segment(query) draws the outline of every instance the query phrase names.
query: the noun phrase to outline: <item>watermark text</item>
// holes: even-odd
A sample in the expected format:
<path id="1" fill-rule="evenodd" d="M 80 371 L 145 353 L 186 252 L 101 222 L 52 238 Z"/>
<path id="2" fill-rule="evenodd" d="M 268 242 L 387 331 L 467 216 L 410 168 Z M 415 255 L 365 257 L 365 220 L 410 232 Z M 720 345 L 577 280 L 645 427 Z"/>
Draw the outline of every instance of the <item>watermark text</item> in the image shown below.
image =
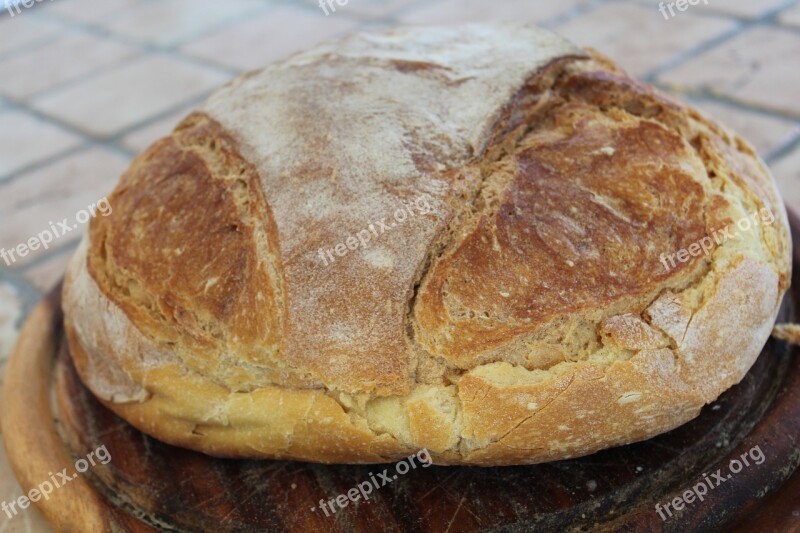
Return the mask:
<path id="1" fill-rule="evenodd" d="M 342 510 L 351 503 L 355 503 L 363 498 L 365 502 L 369 500 L 373 490 L 377 490 L 398 479 L 399 476 L 407 473 L 412 469 L 416 469 L 417 465 L 414 461 L 418 459 L 423 469 L 432 465 L 432 459 L 427 449 L 423 449 L 418 452 L 395 464 L 396 474 L 390 475 L 388 468 L 374 475 L 370 472 L 370 479 L 362 482 L 348 490 L 346 494 L 341 494 L 328 500 L 320 499 L 319 506 L 327 518 L 337 512 L 337 507 Z M 316 506 L 310 509 L 316 511 Z"/>
<path id="2" fill-rule="evenodd" d="M 328 249 L 320 248 L 317 253 L 324 266 L 328 266 L 337 260 L 334 256 L 343 257 L 353 250 L 366 247 L 371 240 L 380 236 L 417 215 L 425 215 L 431 213 L 433 209 L 426 197 L 421 196 L 408 203 L 403 202 L 402 206 L 393 212 L 393 220 L 389 220 L 388 216 L 371 223 L 365 228 L 360 230 L 353 235 L 349 235 L 347 239 Z"/>
<path id="3" fill-rule="evenodd" d="M 336 12 L 336 7 L 335 9 L 334 3 L 342 7 L 346 5 L 349 0 L 319 0 L 319 6 L 327 17 L 331 14 L 328 12 L 329 8 L 331 12 Z"/>
<path id="4" fill-rule="evenodd" d="M 5 0 L 5 6 L 11 16 L 13 17 L 21 13 L 21 6 L 27 9 L 38 3 L 45 1 L 43 0 Z"/>
<path id="5" fill-rule="evenodd" d="M 10 266 L 20 258 L 28 255 L 31 251 L 35 251 L 41 248 L 45 249 L 49 249 L 50 244 L 56 239 L 61 237 L 77 229 L 80 224 L 84 224 L 97 215 L 107 216 L 112 213 L 112 208 L 106 197 L 94 204 L 92 204 L 85 210 L 81 210 L 76 213 L 75 218 L 76 223 L 70 225 L 70 221 L 66 218 L 57 223 L 49 222 L 49 228 L 44 230 L 22 243 L 11 249 L 0 248 L 0 255 L 7 266 Z"/>
<path id="6" fill-rule="evenodd" d="M 715 248 L 732 239 L 741 239 L 740 232 L 745 232 L 758 227 L 762 223 L 770 226 L 775 220 L 775 215 L 767 208 L 763 208 L 759 211 L 755 211 L 748 217 L 741 218 L 736 224 L 731 224 L 721 229 L 713 231 L 711 235 L 705 237 L 689 246 L 669 255 L 661 254 L 660 261 L 668 273 L 677 266 L 676 260 L 681 263 L 685 263 L 692 257 L 710 254 Z"/>
<path id="7" fill-rule="evenodd" d="M 751 464 L 760 465 L 765 461 L 765 456 L 757 444 L 738 458 L 731 459 L 728 466 L 729 473 L 725 473 L 720 469 L 710 475 L 703 473 L 703 479 L 690 488 L 684 491 L 682 495 L 674 498 L 662 506 L 659 502 L 655 506 L 655 510 L 663 522 L 673 516 L 673 511 L 682 511 L 685 506 L 698 500 L 702 502 L 707 494 L 725 482 L 733 478 L 734 474 L 741 472 L 745 466 L 749 467 Z"/>
<path id="8" fill-rule="evenodd" d="M 686 11 L 690 5 L 694 6 L 700 3 L 701 0 L 675 0 L 677 1 L 663 2 L 659 2 L 659 10 L 667 21 L 676 16 L 675 9 L 681 12 Z M 702 0 L 705 5 L 708 5 L 708 0 Z M 669 12 L 669 15 L 666 13 Z"/>
<path id="9" fill-rule="evenodd" d="M 99 463 L 105 465 L 111 461 L 111 456 L 104 444 L 88 454 L 86 458 L 82 458 L 75 461 L 74 466 L 75 471 L 70 475 L 67 468 L 54 474 L 49 472 L 49 480 L 44 481 L 24 495 L 10 502 L 3 501 L 0 508 L 10 519 L 14 518 L 20 511 L 28 508 L 32 502 L 37 502 L 43 499 L 48 500 L 55 489 L 60 488 L 78 477 L 78 475 L 86 472 L 90 466 L 94 466 Z"/>

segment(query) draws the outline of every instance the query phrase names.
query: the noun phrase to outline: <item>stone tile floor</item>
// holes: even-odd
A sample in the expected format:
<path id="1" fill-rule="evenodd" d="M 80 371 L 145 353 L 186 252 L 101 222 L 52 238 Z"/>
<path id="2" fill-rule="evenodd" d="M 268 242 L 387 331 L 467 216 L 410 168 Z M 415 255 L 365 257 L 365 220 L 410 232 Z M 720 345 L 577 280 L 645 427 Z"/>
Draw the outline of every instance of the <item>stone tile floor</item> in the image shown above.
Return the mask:
<path id="1" fill-rule="evenodd" d="M 349 0 L 326 17 L 315 0 L 57 0 L 40 3 L 27 0 L 32 7 L 0 11 L 0 248 L 12 248 L 47 228 L 51 221 L 71 217 L 109 192 L 132 157 L 171 127 L 214 88 L 239 73 L 358 28 L 377 28 L 400 23 L 431 24 L 510 19 L 541 24 L 613 57 L 634 74 L 693 101 L 700 108 L 729 125 L 755 144 L 774 172 L 789 207 L 800 209 L 800 0 L 702 0 L 666 20 L 653 0 Z M 78 230 L 8 266 L 0 259 L 0 367 L 7 356 L 20 323 L 35 301 L 59 280 L 80 234 Z M 12 520 L 0 515 L 0 531 L 48 531 L 36 512 L 30 509 Z M 0 500 L 8 500 L 18 492 L 4 458 L 0 452 Z"/>

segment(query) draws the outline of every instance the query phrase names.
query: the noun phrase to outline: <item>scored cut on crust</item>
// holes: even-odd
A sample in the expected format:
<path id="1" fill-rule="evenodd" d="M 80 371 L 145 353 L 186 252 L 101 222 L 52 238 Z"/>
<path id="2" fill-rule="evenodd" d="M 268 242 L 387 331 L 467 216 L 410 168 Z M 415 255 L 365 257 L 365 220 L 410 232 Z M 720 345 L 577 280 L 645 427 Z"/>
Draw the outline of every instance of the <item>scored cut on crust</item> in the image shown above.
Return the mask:
<path id="1" fill-rule="evenodd" d="M 134 161 L 109 199 L 113 213 L 93 221 L 69 268 L 64 289 L 65 324 L 71 352 L 81 379 L 104 404 L 139 429 L 163 441 L 218 456 L 357 463 L 393 461 L 426 447 L 436 463 L 489 465 L 535 463 L 585 455 L 604 448 L 645 439 L 683 424 L 745 375 L 768 338 L 790 277 L 790 243 L 786 213 L 769 171 L 748 143 L 693 109 L 632 78 L 599 53 L 582 50 L 546 30 L 514 23 L 354 34 L 234 79 Z M 325 253 L 372 225 L 370 241 L 342 255 Z M 709 254 L 676 254 L 714 236 Z M 400 209 L 410 214 L 400 223 L 391 217 Z"/>

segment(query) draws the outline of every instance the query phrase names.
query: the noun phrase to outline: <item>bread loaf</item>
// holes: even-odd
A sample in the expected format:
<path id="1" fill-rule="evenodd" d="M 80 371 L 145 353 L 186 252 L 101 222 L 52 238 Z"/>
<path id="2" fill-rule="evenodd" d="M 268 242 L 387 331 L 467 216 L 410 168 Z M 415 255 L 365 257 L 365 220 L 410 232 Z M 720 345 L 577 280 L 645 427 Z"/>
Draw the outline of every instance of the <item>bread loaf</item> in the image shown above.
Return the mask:
<path id="1" fill-rule="evenodd" d="M 94 219 L 68 270 L 63 297 L 70 350 L 82 380 L 103 403 L 139 429 L 163 441 L 218 456 L 354 463 L 395 461 L 425 447 L 438 464 L 504 465 L 559 460 L 649 438 L 683 424 L 745 375 L 768 338 L 790 277 L 790 243 L 785 210 L 768 169 L 748 143 L 686 105 L 630 78 L 609 60 L 541 29 L 511 23 L 364 33 L 315 48 L 233 80 L 134 161 L 109 199 L 114 213 Z"/>

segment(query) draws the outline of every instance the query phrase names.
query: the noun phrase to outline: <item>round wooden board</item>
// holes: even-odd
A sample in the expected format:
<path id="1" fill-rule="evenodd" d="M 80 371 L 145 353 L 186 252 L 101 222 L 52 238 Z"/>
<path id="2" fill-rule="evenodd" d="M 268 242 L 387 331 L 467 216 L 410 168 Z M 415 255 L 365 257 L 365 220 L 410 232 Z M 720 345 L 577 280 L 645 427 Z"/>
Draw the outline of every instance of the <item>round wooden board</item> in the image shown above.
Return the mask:
<path id="1" fill-rule="evenodd" d="M 113 460 L 93 467 L 37 505 L 58 531 L 271 531 L 584 531 L 588 530 L 639 531 L 800 531 L 800 351 L 771 339 L 744 380 L 706 408 L 699 417 L 674 431 L 643 442 L 607 450 L 587 457 L 541 465 L 496 468 L 419 466 L 394 480 L 395 465 L 331 466 L 295 462 L 223 460 L 165 445 L 137 431 L 99 404 L 77 378 L 61 329 L 59 287 L 31 314 L 7 367 L 3 401 L 2 433 L 18 480 L 27 491 L 104 444 Z M 757 446 L 763 453 L 763 463 L 751 465 L 663 521 L 655 510 L 719 470 L 725 476 L 731 462 Z M 362 500 L 328 516 L 317 505 L 345 493 L 386 469 L 392 481 Z M 793 289 L 786 297 L 779 322 L 794 321 L 800 308 L 800 242 L 795 238 Z M 791 217 L 793 235 L 800 235 L 798 219 Z"/>

